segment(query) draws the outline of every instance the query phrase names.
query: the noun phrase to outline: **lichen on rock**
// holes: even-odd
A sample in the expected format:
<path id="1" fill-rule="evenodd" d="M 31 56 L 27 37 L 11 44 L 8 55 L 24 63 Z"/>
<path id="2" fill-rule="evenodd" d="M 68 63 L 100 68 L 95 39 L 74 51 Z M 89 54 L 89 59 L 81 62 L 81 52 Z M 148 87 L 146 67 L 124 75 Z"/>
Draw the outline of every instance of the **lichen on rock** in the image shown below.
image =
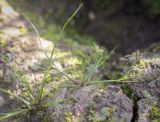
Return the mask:
<path id="1" fill-rule="evenodd" d="M 68 95 L 73 98 L 74 98 L 74 101 L 71 101 L 73 102 L 62 105 L 61 103 L 61 108 L 65 111 L 61 111 L 61 113 L 55 111 L 54 114 L 54 116 L 56 112 L 59 117 L 57 118 L 61 118 L 61 121 L 63 121 L 62 118 L 63 117 L 67 115 L 67 117 L 65 118 L 69 119 L 69 115 L 72 122 L 73 120 L 77 120 L 80 122 L 103 122 L 107 121 L 120 122 L 118 121 L 130 122 L 132 118 L 132 103 L 130 99 L 124 94 L 123 95 L 121 88 L 118 86 L 110 85 L 103 89 L 104 90 L 91 86 L 87 86 L 76 90 L 70 94 Z"/>
<path id="2" fill-rule="evenodd" d="M 135 102 L 135 104 L 137 103 L 137 112 L 136 110 L 138 117 L 138 122 L 149 122 L 153 121 L 154 122 L 158 122 L 160 117 L 159 111 L 159 107 L 160 101 L 159 103 L 160 94 L 160 90 L 159 92 L 160 86 L 160 60 L 159 56 L 160 56 L 158 52 L 159 48 L 157 48 L 154 51 L 152 46 L 151 48 L 149 48 L 142 53 L 141 53 L 138 51 L 128 56 L 127 55 L 128 60 L 128 64 L 125 68 L 124 72 L 126 78 L 128 78 L 133 81 L 137 81 L 136 82 L 130 83 L 128 83 L 129 88 L 137 99 Z M 156 47 L 158 46 L 160 44 L 157 44 Z"/>
<path id="3" fill-rule="evenodd" d="M 160 58 L 156 57 L 156 59 L 152 53 L 152 56 L 151 56 L 148 54 L 143 53 L 141 54 L 136 55 L 136 58 L 134 58 L 135 54 L 135 53 L 131 55 L 129 60 L 130 64 L 129 69 L 127 66 L 129 73 L 127 75 L 128 78 L 132 78 L 130 79 L 137 82 L 135 83 L 130 83 L 130 87 L 138 97 L 143 98 L 145 98 L 149 96 L 154 96 L 159 97 L 160 95 L 160 90 L 159 92 L 160 86 Z M 150 56 L 147 56 L 148 55 Z"/>
<path id="4" fill-rule="evenodd" d="M 155 99 L 150 99 L 146 98 L 148 99 L 143 99 L 138 102 L 138 116 L 139 114 L 138 122 L 159 122 L 160 120 L 160 102 L 159 100 L 154 98 Z"/>

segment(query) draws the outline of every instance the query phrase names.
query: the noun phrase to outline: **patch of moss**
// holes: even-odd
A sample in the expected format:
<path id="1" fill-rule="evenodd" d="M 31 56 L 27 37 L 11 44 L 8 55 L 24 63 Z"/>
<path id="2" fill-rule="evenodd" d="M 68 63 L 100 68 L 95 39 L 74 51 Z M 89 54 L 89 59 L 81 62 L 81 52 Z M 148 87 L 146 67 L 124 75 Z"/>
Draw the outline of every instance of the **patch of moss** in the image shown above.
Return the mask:
<path id="1" fill-rule="evenodd" d="M 7 43 L 6 42 L 3 38 L 3 33 L 0 32 L 0 47 L 4 47 Z"/>
<path id="2" fill-rule="evenodd" d="M 72 112 L 66 112 L 65 115 L 65 121 L 67 122 L 71 122 L 72 120 Z"/>
<path id="3" fill-rule="evenodd" d="M 160 120 L 160 100 L 157 101 L 152 104 L 154 105 L 152 105 L 150 110 L 147 115 L 148 119 L 153 122 L 159 122 Z"/>
<path id="4" fill-rule="evenodd" d="M 0 38 L 0 47 L 2 47 L 6 45 L 6 41 Z"/>
<path id="5" fill-rule="evenodd" d="M 65 115 L 65 122 L 79 122 L 78 118 L 77 117 L 73 117 L 73 116 L 72 112 L 66 112 Z"/>
<path id="6" fill-rule="evenodd" d="M 113 117 L 112 116 L 115 111 L 115 108 L 113 107 L 104 107 L 98 112 L 97 112 L 93 109 L 91 105 L 89 106 L 88 106 L 87 110 L 86 114 L 87 113 L 86 117 L 88 122 L 106 122 L 106 121 L 110 122 L 114 122 Z"/>

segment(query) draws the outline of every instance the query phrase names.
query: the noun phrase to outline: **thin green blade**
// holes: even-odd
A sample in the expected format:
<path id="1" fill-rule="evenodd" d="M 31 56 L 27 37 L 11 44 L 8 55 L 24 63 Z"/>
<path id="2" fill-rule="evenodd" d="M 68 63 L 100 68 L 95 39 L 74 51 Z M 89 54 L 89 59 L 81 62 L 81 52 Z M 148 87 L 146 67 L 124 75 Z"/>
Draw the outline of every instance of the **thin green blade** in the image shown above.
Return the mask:
<path id="1" fill-rule="evenodd" d="M 2 113 L 5 114 L 1 116 L 0 114 L 0 121 L 3 120 L 13 117 L 20 114 L 23 114 L 29 110 L 30 109 L 20 109 L 22 110 L 17 110 L 12 112 L 6 113 Z"/>
<path id="2" fill-rule="evenodd" d="M 7 94 L 12 96 L 25 103 L 25 105 L 26 103 L 29 108 L 30 103 L 28 101 L 21 97 L 17 96 L 13 93 L 8 91 L 1 88 L 0 87 L 0 91 L 5 92 L 3 93 L 7 93 Z"/>

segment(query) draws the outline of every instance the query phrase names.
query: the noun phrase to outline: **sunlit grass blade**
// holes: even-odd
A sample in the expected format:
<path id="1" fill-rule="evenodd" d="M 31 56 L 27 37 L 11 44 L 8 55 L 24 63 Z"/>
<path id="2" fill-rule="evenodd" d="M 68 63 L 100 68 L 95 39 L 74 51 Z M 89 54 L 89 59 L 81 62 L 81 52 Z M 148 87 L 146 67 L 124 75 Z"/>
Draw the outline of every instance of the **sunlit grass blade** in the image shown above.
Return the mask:
<path id="1" fill-rule="evenodd" d="M 23 71 L 19 66 L 17 62 L 14 57 L 14 63 L 7 59 L 9 58 L 5 57 L 4 56 L 5 61 L 7 61 L 8 62 L 10 66 L 12 66 L 13 70 L 14 70 L 16 75 L 19 79 L 26 90 L 27 94 L 22 94 L 22 97 L 15 94 L 9 91 L 5 90 L 1 88 L 0 87 L 0 91 L 1 91 L 11 96 L 12 96 L 25 104 L 25 107 L 22 108 L 29 108 L 27 109 L 21 109 L 13 111 L 14 112 L 4 113 L 4 114 L 0 116 L 0 120 L 2 120 L 10 118 L 20 114 L 25 114 L 23 113 L 28 112 L 29 115 L 33 110 L 36 114 L 37 113 L 39 112 L 39 108 L 41 108 L 51 106 L 56 104 L 54 102 L 45 104 L 46 102 L 47 101 L 42 101 L 45 99 L 44 94 L 44 90 L 45 84 L 47 80 L 51 70 L 52 70 L 52 66 L 54 65 L 53 60 L 54 62 L 53 55 L 53 54 L 55 50 L 55 45 L 57 44 L 54 44 L 54 46 L 51 52 L 51 55 L 50 55 L 44 51 L 46 50 L 43 49 L 40 35 L 38 31 L 32 22 L 25 16 L 25 17 L 32 26 L 35 31 L 37 35 L 38 39 L 40 42 L 42 48 L 41 48 L 43 52 L 47 58 L 47 66 L 45 69 L 44 74 L 43 72 L 43 77 L 38 87 L 39 88 L 35 90 L 39 92 L 36 92 L 34 95 L 32 88 L 31 88 L 29 83 L 24 74 L 22 71 Z M 76 14 L 79 10 L 81 8 L 82 4 L 80 4 L 80 5 L 72 15 L 65 23 L 60 32 L 61 35 L 62 33 L 68 24 Z M 64 75 L 69 76 L 65 73 L 61 73 Z M 16 65 L 18 67 L 14 67 Z"/>
<path id="2" fill-rule="evenodd" d="M 107 56 L 104 56 L 106 57 L 102 60 L 104 61 L 100 61 L 102 62 L 98 65 L 100 66 L 104 64 L 106 60 L 108 60 L 113 53 L 117 47 L 118 46 L 115 47 L 111 50 Z"/>
<path id="3" fill-rule="evenodd" d="M 18 96 L 11 92 L 3 89 L 1 87 L 0 90 L 1 91 L 8 94 L 9 95 L 10 95 L 16 98 L 27 105 L 29 108 L 30 106 L 30 102 L 29 102 L 23 98 L 19 96 Z"/>
<path id="4" fill-rule="evenodd" d="M 52 60 L 53 55 L 55 48 L 55 44 L 52 50 L 51 55 L 49 58 L 48 56 L 44 50 L 42 50 L 45 54 L 48 60 L 48 66 L 44 74 L 44 76 L 42 80 L 42 84 L 39 91 L 38 100 L 40 102 L 42 98 L 43 91 L 45 82 L 46 82 L 46 79 L 49 72 L 51 70 L 52 64 L 54 64 Z M 83 4 L 81 3 L 74 13 L 73 13 L 69 19 L 67 19 L 67 20 L 63 26 L 60 32 L 60 35 L 62 33 L 68 24 L 73 18 L 77 13 L 79 11 Z M 30 22 L 33 27 L 35 30 L 39 38 L 39 42 L 40 40 L 41 42 L 40 37 L 39 33 L 34 25 Z M 62 72 L 61 71 L 62 74 L 69 78 L 70 77 L 66 74 Z"/>
<path id="5" fill-rule="evenodd" d="M 26 113 L 26 112 L 30 110 L 28 109 L 19 109 L 21 110 L 16 110 L 12 112 L 6 113 L 2 113 L 2 116 L 0 113 L 0 121 L 11 118 L 12 117 L 14 117 L 18 115 Z"/>
<path id="6" fill-rule="evenodd" d="M 76 15 L 83 5 L 83 3 L 81 3 L 77 9 L 75 11 L 67 20 L 64 24 L 64 25 L 61 30 L 61 32 L 63 32 L 65 28 L 66 28 L 68 24 L 74 17 Z"/>
<path id="7" fill-rule="evenodd" d="M 106 56 L 104 50 L 99 49 L 99 48 L 96 44 L 95 47 L 97 51 L 97 57 L 95 63 L 94 63 L 92 68 L 91 69 L 91 70 L 88 75 L 85 76 L 83 80 L 83 83 L 85 83 L 85 85 L 89 83 L 89 81 L 90 83 L 96 71 L 100 66 L 104 64 L 106 60 L 108 60 L 111 55 L 112 53 L 113 55 L 113 53 L 116 48 L 116 47 L 112 49 L 110 53 L 107 55 Z"/>
<path id="8" fill-rule="evenodd" d="M 73 79 L 66 73 L 58 68 L 55 64 L 53 64 L 55 69 L 60 73 L 62 74 L 67 78 L 73 82 L 74 84 L 79 85 L 79 83 Z"/>
<path id="9" fill-rule="evenodd" d="M 37 36 L 40 43 L 42 52 L 44 53 L 47 59 L 49 59 L 49 57 L 42 47 L 43 47 L 42 44 L 41 38 L 39 32 L 35 26 L 30 20 L 27 16 L 24 15 L 24 16 L 26 19 L 30 24 L 33 28 L 36 33 Z"/>
<path id="10" fill-rule="evenodd" d="M 136 81 L 132 80 L 134 81 L 128 80 L 126 80 L 122 79 L 124 80 L 118 79 L 114 80 L 99 80 L 93 81 L 87 84 L 88 85 L 98 84 L 103 83 L 134 83 L 139 82 L 141 81 Z"/>
<path id="11" fill-rule="evenodd" d="M 27 80 L 22 70 L 19 66 L 13 55 L 12 56 L 15 64 L 13 66 L 10 60 L 5 56 L 0 54 L 0 55 L 4 61 L 8 64 L 9 64 L 10 67 L 12 67 L 12 69 L 16 75 L 17 77 L 20 81 L 24 87 L 25 89 L 26 87 L 26 93 L 27 91 L 30 97 L 31 95 L 33 99 L 35 97 L 33 96 L 31 88 L 28 81 Z"/>
<path id="12" fill-rule="evenodd" d="M 1 54 L 2 59 L 6 62 L 7 62 L 8 65 L 9 63 L 10 68 L 11 66 L 16 75 L 20 80 L 23 84 L 23 86 L 24 84 L 26 88 L 27 87 L 30 92 L 30 90 L 29 83 L 28 83 L 26 78 L 25 78 L 24 74 L 19 66 L 17 62 L 13 56 L 12 54 L 12 56 L 14 60 L 15 64 L 13 66 L 11 62 L 6 56 L 2 55 Z M 16 65 L 16 66 L 15 67 L 15 65 Z"/>
<path id="13" fill-rule="evenodd" d="M 38 103 L 41 101 L 44 88 L 44 86 L 47 80 L 45 79 L 47 79 L 47 75 L 48 75 L 52 67 L 53 61 L 54 60 L 52 60 L 55 49 L 55 45 L 54 48 L 52 50 L 51 55 L 48 61 L 48 65 L 46 70 L 45 71 L 43 78 L 41 82 L 41 84 L 38 95 Z"/>
<path id="14" fill-rule="evenodd" d="M 10 60 L 6 56 L 1 55 L 2 58 L 5 62 L 9 64 L 10 67 L 12 67 L 13 70 L 14 70 L 15 73 L 15 72 L 17 77 L 22 81 L 23 85 L 25 84 L 25 86 L 27 86 L 28 90 L 30 90 L 30 88 L 28 83 L 25 77 L 24 77 L 24 74 L 19 66 L 13 55 L 12 55 L 13 58 L 15 63 L 14 65 L 14 67 L 12 66 L 12 64 Z M 17 65 L 15 66 L 15 65 Z M 17 66 L 17 67 L 16 67 Z M 18 68 L 18 69 L 17 69 Z"/>

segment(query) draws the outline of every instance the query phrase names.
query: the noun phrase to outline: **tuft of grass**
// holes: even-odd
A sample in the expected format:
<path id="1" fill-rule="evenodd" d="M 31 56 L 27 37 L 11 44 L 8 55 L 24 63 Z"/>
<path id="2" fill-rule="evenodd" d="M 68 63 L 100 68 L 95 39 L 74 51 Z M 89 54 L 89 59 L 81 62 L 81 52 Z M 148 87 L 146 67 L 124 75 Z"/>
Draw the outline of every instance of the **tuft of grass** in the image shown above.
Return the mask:
<path id="1" fill-rule="evenodd" d="M 23 107 L 20 107 L 20 109 L 12 110 L 11 112 L 1 113 L 0 116 L 0 121 L 3 120 L 13 117 L 21 115 L 26 115 L 30 116 L 28 118 L 35 116 L 42 112 L 43 113 L 48 107 L 53 106 L 62 101 L 57 102 L 53 101 L 54 102 L 48 102 L 46 98 L 44 96 L 44 92 L 45 86 L 47 83 L 49 76 L 51 70 L 56 70 L 62 75 L 66 77 L 72 84 L 69 84 L 69 87 L 82 87 L 87 85 L 98 84 L 108 82 L 133 82 L 131 81 L 126 81 L 129 80 L 124 77 L 114 80 L 100 80 L 100 78 L 96 75 L 99 68 L 104 64 L 106 60 L 108 60 L 111 55 L 115 49 L 115 48 L 109 53 L 106 56 L 106 52 L 102 49 L 99 46 L 95 45 L 96 53 L 96 58 L 93 64 L 92 63 L 89 67 L 85 67 L 82 79 L 78 80 L 76 80 L 71 77 L 64 71 L 60 69 L 55 65 L 54 61 L 53 56 L 55 49 L 55 44 L 51 52 L 50 56 L 41 48 L 47 59 L 47 65 L 44 71 L 43 77 L 40 83 L 40 84 L 36 90 L 33 90 L 30 85 L 22 70 L 19 66 L 17 62 L 14 57 L 14 62 L 12 62 L 6 57 L 2 55 L 0 55 L 4 61 L 4 62 L 8 63 L 10 67 L 14 70 L 14 72 L 22 85 L 24 89 L 25 95 L 23 94 L 19 96 L 15 95 L 13 92 L 0 88 L 0 92 L 1 91 L 11 96 L 12 96 L 22 103 Z M 67 26 L 69 22 L 70 22 L 80 9 L 83 5 L 81 3 L 78 8 L 76 10 L 71 16 L 64 24 L 61 31 L 60 30 L 60 35 L 64 33 L 63 32 Z M 34 29 L 36 33 L 40 43 L 41 43 L 41 41 L 40 36 L 38 31 L 32 22 L 31 23 L 29 19 L 27 19 Z"/>
<path id="2" fill-rule="evenodd" d="M 13 92 L 0 88 L 0 92 L 1 91 L 11 96 L 12 96 L 22 103 L 23 107 L 17 110 L 13 110 L 10 112 L 4 113 L 0 113 L 0 121 L 24 114 L 30 115 L 31 116 L 35 116 L 40 112 L 44 111 L 47 107 L 52 106 L 56 104 L 53 100 L 53 102 L 49 102 L 44 99 L 44 88 L 46 83 L 47 83 L 49 73 L 53 68 L 51 67 L 55 66 L 53 56 L 55 48 L 55 46 L 54 46 L 51 52 L 51 54 L 49 57 L 46 53 L 42 48 L 42 52 L 46 55 L 47 61 L 47 65 L 45 69 L 43 77 L 35 93 L 35 90 L 33 91 L 24 73 L 23 73 L 14 57 L 13 56 L 14 62 L 13 64 L 6 56 L 2 55 L 0 55 L 2 57 L 3 61 L 7 63 L 14 71 L 14 72 L 25 90 L 21 92 L 25 92 L 25 95 L 19 96 L 14 94 Z M 79 6 L 69 19 L 66 21 L 60 33 L 61 35 L 68 24 L 80 9 L 82 6 L 82 4 L 79 5 Z M 38 31 L 34 25 L 33 23 L 28 20 L 34 29 L 41 44 L 40 36 Z M 63 75 L 65 75 L 64 72 Z"/>

